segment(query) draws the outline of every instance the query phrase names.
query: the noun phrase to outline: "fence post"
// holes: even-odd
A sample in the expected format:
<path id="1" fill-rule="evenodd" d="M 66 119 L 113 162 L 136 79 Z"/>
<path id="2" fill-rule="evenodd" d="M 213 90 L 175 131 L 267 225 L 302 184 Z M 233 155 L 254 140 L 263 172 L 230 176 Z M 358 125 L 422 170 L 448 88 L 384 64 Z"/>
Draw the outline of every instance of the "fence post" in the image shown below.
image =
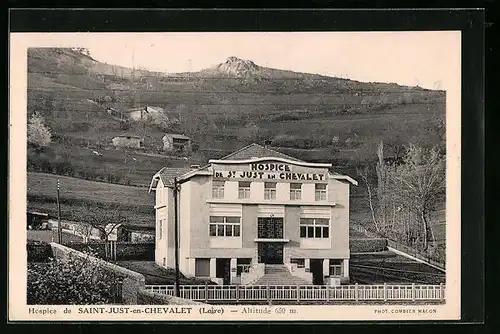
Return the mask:
<path id="1" fill-rule="evenodd" d="M 208 282 L 205 282 L 205 301 L 208 302 Z"/>
<path id="2" fill-rule="evenodd" d="M 239 301 L 239 285 L 236 285 L 236 301 Z"/>
<path id="3" fill-rule="evenodd" d="M 384 301 L 387 301 L 387 283 L 384 283 L 383 288 L 383 293 Z"/>
<path id="4" fill-rule="evenodd" d="M 271 284 L 267 283 L 266 295 L 269 306 L 271 303 L 270 289 L 270 285 Z"/>
<path id="5" fill-rule="evenodd" d="M 300 301 L 300 285 L 297 285 L 297 301 Z"/>
<path id="6" fill-rule="evenodd" d="M 329 301 L 330 301 L 330 287 L 327 283 L 326 288 L 326 300 Z"/>
<path id="7" fill-rule="evenodd" d="M 444 286 L 443 283 L 440 283 L 440 299 L 443 300 L 445 299 L 444 292 L 445 294 L 444 290 Z"/>
<path id="8" fill-rule="evenodd" d="M 359 298 L 358 291 L 358 283 L 355 283 L 355 299 L 357 302 Z"/>
<path id="9" fill-rule="evenodd" d="M 412 301 L 415 301 L 415 296 L 416 292 L 415 294 L 416 290 L 415 287 L 415 283 L 412 283 Z"/>

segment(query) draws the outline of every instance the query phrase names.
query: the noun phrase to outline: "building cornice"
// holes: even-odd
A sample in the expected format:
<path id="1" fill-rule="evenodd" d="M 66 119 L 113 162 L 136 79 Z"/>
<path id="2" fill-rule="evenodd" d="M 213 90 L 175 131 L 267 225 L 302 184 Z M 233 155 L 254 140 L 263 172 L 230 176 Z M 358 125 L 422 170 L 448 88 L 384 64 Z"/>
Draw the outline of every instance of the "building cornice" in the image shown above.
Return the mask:
<path id="1" fill-rule="evenodd" d="M 212 204 L 248 204 L 275 205 L 279 205 L 302 206 L 314 206 L 333 207 L 337 206 L 337 202 L 331 202 L 309 201 L 289 201 L 267 200 L 240 199 L 210 199 L 205 202 Z"/>
<path id="2" fill-rule="evenodd" d="M 348 181 L 354 185 L 357 186 L 358 184 L 358 182 L 352 178 L 346 175 L 341 175 L 338 174 L 334 175 L 330 175 L 330 179 L 344 180 Z"/>

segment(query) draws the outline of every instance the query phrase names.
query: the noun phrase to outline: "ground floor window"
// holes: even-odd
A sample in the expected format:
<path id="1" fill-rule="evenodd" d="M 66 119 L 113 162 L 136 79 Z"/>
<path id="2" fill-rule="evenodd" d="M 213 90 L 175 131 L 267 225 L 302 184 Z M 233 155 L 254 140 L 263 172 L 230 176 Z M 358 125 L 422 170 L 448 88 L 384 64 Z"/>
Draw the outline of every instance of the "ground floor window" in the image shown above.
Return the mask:
<path id="1" fill-rule="evenodd" d="M 334 259 L 330 259 L 329 270 L 330 277 L 331 276 L 342 276 L 343 272 L 343 260 Z"/>
<path id="2" fill-rule="evenodd" d="M 242 273 L 248 273 L 250 269 L 252 259 L 250 258 L 238 258 L 237 261 L 237 276 L 241 276 Z"/>
<path id="3" fill-rule="evenodd" d="M 209 233 L 210 237 L 239 237 L 241 232 L 240 230 L 241 226 L 240 221 L 240 217 L 226 217 L 210 216 Z"/>
<path id="4" fill-rule="evenodd" d="M 199 258 L 195 259 L 195 276 L 200 277 L 209 277 L 210 275 L 210 259 L 208 258 Z"/>
<path id="5" fill-rule="evenodd" d="M 291 261 L 292 264 L 297 264 L 297 268 L 305 268 L 305 259 L 296 258 L 292 258 Z"/>

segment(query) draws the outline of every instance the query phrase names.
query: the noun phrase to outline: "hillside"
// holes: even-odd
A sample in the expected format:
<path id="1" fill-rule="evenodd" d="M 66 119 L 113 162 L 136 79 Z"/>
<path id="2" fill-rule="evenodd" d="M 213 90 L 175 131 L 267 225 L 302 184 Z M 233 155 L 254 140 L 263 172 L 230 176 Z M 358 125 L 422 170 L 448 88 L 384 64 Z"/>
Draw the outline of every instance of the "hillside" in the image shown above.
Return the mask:
<path id="1" fill-rule="evenodd" d="M 185 134 L 192 138 L 194 150 L 188 162 L 201 165 L 210 158 L 218 158 L 251 142 L 262 143 L 269 139 L 273 148 L 305 160 L 331 162 L 341 171 L 352 171 L 355 166 L 371 160 L 375 155 L 375 146 L 381 139 L 386 143 L 386 156 L 401 154 L 402 145 L 411 141 L 426 145 L 442 143 L 442 128 L 439 121 L 444 117 L 445 92 L 387 83 L 366 83 L 350 80 L 262 67 L 251 61 L 233 57 L 200 72 L 186 73 L 160 73 L 105 64 L 72 49 L 37 48 L 28 50 L 28 114 L 37 111 L 43 115 L 52 131 L 54 141 L 50 148 L 42 153 L 29 149 L 28 169 L 35 171 L 62 174 L 117 183 L 146 186 L 152 174 L 163 166 L 178 166 L 186 161 L 162 156 L 162 137 L 165 131 Z M 145 105 L 161 107 L 166 110 L 164 124 L 154 124 L 150 122 L 122 124 L 106 112 L 107 108 L 125 109 Z M 127 152 L 111 149 L 111 138 L 121 134 L 132 134 L 144 137 L 145 152 Z M 95 148 L 106 153 L 101 156 L 91 155 Z"/>

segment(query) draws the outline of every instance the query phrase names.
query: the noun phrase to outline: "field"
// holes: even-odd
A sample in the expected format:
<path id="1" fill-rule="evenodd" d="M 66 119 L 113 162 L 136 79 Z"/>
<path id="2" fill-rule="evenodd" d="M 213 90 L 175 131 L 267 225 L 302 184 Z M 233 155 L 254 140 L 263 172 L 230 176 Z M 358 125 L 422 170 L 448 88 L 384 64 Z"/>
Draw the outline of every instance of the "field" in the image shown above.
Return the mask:
<path id="1" fill-rule="evenodd" d="M 350 264 L 350 277 L 352 282 L 362 284 L 406 284 L 410 283 L 425 284 L 437 284 L 446 282 L 444 273 L 425 264 L 420 263 L 402 256 L 387 251 L 368 254 L 351 255 Z"/>
<path id="2" fill-rule="evenodd" d="M 85 202 L 98 206 L 103 203 L 112 203 L 121 204 L 128 217 L 129 225 L 143 225 L 154 226 L 154 194 L 149 194 L 147 188 L 134 187 L 84 180 L 80 179 L 49 174 L 37 173 L 28 173 L 28 209 L 44 212 L 55 216 L 57 215 L 56 194 L 56 189 L 57 179 L 60 179 L 60 191 L 61 213 L 62 219 L 81 221 L 85 216 L 82 206 Z"/>

